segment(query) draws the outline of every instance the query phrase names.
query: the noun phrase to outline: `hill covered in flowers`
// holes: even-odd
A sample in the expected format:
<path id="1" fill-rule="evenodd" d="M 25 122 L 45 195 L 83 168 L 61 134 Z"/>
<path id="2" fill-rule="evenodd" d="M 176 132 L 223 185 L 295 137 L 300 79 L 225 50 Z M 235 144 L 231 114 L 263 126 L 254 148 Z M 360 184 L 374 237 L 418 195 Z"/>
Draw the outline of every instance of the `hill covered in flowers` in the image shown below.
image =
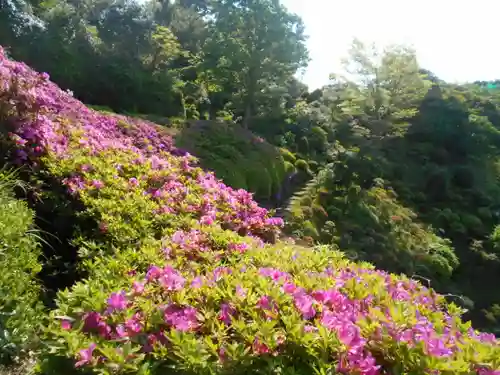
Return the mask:
<path id="1" fill-rule="evenodd" d="M 257 205 L 248 191 L 232 189 L 197 166 L 195 157 L 172 146 L 172 141 L 155 123 L 93 111 L 51 82 L 47 74 L 35 72 L 22 63 L 9 60 L 0 49 L 0 105 L 1 151 L 6 161 L 19 166 L 21 175 L 29 184 L 28 201 L 51 233 L 47 234 L 40 280 L 49 291 L 37 293 L 47 306 L 36 324 L 31 318 L 24 327 L 18 323 L 9 335 L 25 336 L 11 357 L 23 357 L 28 350 L 36 357 L 35 370 L 42 374 L 238 374 L 242 373 L 323 374 L 498 374 L 500 370 L 500 348 L 494 335 L 477 332 L 460 318 L 463 311 L 417 281 L 376 270 L 368 263 L 353 264 L 329 246 L 309 248 L 277 240 L 283 221 Z M 10 280 L 1 279 L 1 290 L 8 290 Z M 1 322 L 5 331 L 11 328 L 8 317 Z M 56 259 L 50 264 L 45 264 L 46 257 Z M 57 276 L 48 277 L 47 267 Z M 9 245 L 14 257 L 16 245 Z M 53 302 L 50 297 L 58 291 Z"/>

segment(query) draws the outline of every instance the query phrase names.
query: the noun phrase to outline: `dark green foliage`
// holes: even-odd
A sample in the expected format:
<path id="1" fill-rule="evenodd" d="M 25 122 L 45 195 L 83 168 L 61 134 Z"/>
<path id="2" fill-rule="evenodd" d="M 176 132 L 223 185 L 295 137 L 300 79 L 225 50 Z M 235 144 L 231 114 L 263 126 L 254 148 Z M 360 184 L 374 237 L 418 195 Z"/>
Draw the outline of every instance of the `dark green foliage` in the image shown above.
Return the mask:
<path id="1" fill-rule="evenodd" d="M 243 188 L 255 193 L 255 197 L 260 200 L 266 202 L 270 200 L 279 192 L 286 174 L 292 172 L 291 167 L 286 165 L 281 152 L 276 148 L 257 136 L 237 125 L 206 121 L 189 122 L 176 136 L 176 145 L 187 150 L 200 159 L 204 167 L 215 172 L 216 176 L 222 179 L 229 185 L 235 188 Z"/>
<path id="2" fill-rule="evenodd" d="M 290 219 L 292 228 L 299 234 L 312 237 L 322 242 L 335 244 L 352 256 L 373 262 L 380 267 L 408 274 L 418 274 L 439 281 L 446 280 L 458 265 L 458 261 L 448 241 L 440 239 L 431 228 L 417 221 L 417 215 L 398 201 L 394 192 L 389 188 L 382 186 L 375 186 L 367 190 L 354 183 L 347 187 L 335 182 L 339 177 L 333 171 L 326 173 L 324 171 L 307 186 L 302 195 L 293 199 L 290 208 Z"/>
<path id="3" fill-rule="evenodd" d="M 33 225 L 33 213 L 24 202 L 14 199 L 12 190 L 16 186 L 11 174 L 1 170 L 0 175 L 0 313 L 0 364 L 8 362 L 21 355 L 37 344 L 37 335 L 42 324 L 43 312 L 40 300 L 40 287 L 36 278 L 41 269 L 38 259 L 40 255 L 40 248 L 37 242 L 37 232 Z"/>

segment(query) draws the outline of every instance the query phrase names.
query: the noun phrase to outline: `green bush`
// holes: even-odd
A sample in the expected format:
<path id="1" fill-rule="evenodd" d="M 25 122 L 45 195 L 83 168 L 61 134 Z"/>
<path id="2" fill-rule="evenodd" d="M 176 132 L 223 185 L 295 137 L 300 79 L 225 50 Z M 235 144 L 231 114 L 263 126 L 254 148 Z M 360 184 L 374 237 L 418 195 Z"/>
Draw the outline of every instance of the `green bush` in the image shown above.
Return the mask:
<path id="1" fill-rule="evenodd" d="M 491 374 L 500 367 L 500 348 L 494 336 L 477 332 L 461 320 L 462 310 L 414 280 L 376 270 L 368 263 L 354 264 L 330 247 L 303 247 L 276 239 L 284 222 L 259 206 L 247 191 L 231 189 L 195 165 L 192 156 L 172 147 L 171 139 L 147 122 L 95 113 L 36 73 L 1 56 L 0 82 L 7 82 L 0 108 L 11 129 L 3 134 L 2 141 L 13 149 L 12 159 L 28 164 L 34 177 L 49 176 L 53 187 L 65 188 L 58 203 L 73 202 L 80 208 L 72 212 L 82 236 L 74 241 L 80 245 L 80 268 L 86 272 L 85 278 L 57 294 L 56 307 L 51 311 L 38 370 L 47 375 L 71 374 L 74 366 L 79 374 L 123 375 L 336 374 Z M 419 226 L 394 224 L 401 219 L 390 217 L 393 211 L 408 218 L 412 215 L 383 188 L 374 188 L 364 197 L 359 186 L 353 185 L 338 194 L 304 197 L 309 206 L 302 209 L 306 220 L 321 207 L 341 206 L 342 211 L 359 219 L 344 226 L 343 220 L 327 221 L 324 226 L 332 234 L 339 227 L 341 234 L 351 235 L 371 221 L 382 224 L 374 228 L 397 230 L 401 237 L 388 238 L 397 243 L 408 231 L 427 232 Z M 222 158 L 230 157 L 233 150 L 212 143 Z M 232 133 L 215 128 L 218 139 L 236 139 Z M 431 249 L 440 256 L 447 251 L 446 243 Z M 236 151 L 249 142 L 232 143 Z M 284 169 L 271 167 L 273 178 Z M 341 203 L 354 203 L 351 213 Z M 250 138 L 250 144 L 262 144 L 262 140 Z M 417 255 L 430 255 L 422 250 Z"/>
<path id="2" fill-rule="evenodd" d="M 41 269 L 38 259 L 40 255 L 40 248 L 37 242 L 36 230 L 33 226 L 33 213 L 24 202 L 14 199 L 12 189 L 15 183 L 11 174 L 1 171 L 0 176 L 0 363 L 10 362 L 16 357 L 23 355 L 28 350 L 36 346 L 38 333 L 43 316 L 42 306 L 39 301 L 40 293 L 40 286 L 36 278 Z"/>
<path id="3" fill-rule="evenodd" d="M 176 145 L 187 150 L 200 159 L 202 166 L 212 171 L 228 185 L 235 188 L 245 188 L 255 194 L 256 199 L 267 200 L 279 191 L 287 170 L 285 163 L 288 158 L 295 158 L 288 150 L 276 148 L 238 125 L 206 121 L 202 121 L 182 130 L 176 137 Z M 287 155 L 283 154 L 283 150 L 288 151 Z"/>
<path id="4" fill-rule="evenodd" d="M 431 227 L 416 220 L 416 214 L 410 209 L 401 204 L 393 190 L 382 185 L 365 190 L 354 184 L 348 189 L 336 184 L 334 174 L 325 174 L 323 179 L 317 178 L 291 201 L 290 213 L 288 225 L 291 229 L 327 243 L 335 243 L 340 249 L 349 250 L 358 258 L 372 262 L 379 267 L 395 272 L 416 273 L 436 280 L 446 280 L 458 265 L 458 259 L 449 240 L 443 239 L 436 235 Z M 331 225 L 327 222 L 333 222 L 334 226 L 333 231 Z"/>

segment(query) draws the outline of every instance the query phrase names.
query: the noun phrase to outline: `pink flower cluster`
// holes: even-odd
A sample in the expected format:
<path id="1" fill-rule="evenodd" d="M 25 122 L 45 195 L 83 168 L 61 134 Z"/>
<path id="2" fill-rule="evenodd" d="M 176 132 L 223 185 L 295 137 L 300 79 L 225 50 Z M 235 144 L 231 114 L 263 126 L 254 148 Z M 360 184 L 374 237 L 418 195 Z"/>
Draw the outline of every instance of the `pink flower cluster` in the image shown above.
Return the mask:
<path id="1" fill-rule="evenodd" d="M 140 187 L 141 176 L 126 177 L 131 188 L 142 189 L 161 204 L 160 213 L 177 213 L 192 212 L 197 214 L 202 225 L 210 225 L 216 222 L 241 234 L 263 235 L 269 232 L 276 232 L 284 224 L 280 218 L 269 218 L 268 211 L 258 206 L 251 194 L 243 190 L 235 190 L 223 184 L 210 173 L 206 173 L 190 165 L 197 160 L 184 151 L 173 148 L 171 138 L 156 125 L 143 120 L 127 118 L 123 116 L 103 114 L 90 109 L 49 81 L 47 74 L 38 74 L 24 64 L 8 60 L 0 46 L 0 97 L 2 116 L 7 118 L 10 129 L 10 138 L 16 149 L 18 163 L 37 163 L 40 156 L 49 153 L 57 159 L 71 158 L 73 149 L 86 150 L 89 155 L 97 155 L 106 150 L 121 150 L 138 155 L 134 163 L 141 165 L 149 165 L 158 172 L 154 177 L 160 177 L 160 181 L 149 181 L 146 187 Z M 105 187 L 104 182 L 94 178 L 87 180 L 85 173 L 93 170 L 92 166 L 86 165 L 63 181 L 71 193 L 76 194 L 85 189 L 101 189 Z M 189 202 L 189 185 L 196 185 L 197 194 L 202 196 L 202 203 Z M 117 166 L 118 177 L 121 166 Z"/>
<path id="2" fill-rule="evenodd" d="M 367 348 L 369 338 L 362 337 L 360 328 L 357 323 L 361 320 L 373 320 L 373 309 L 380 310 L 387 319 L 379 321 L 382 327 L 372 339 L 380 340 L 383 331 L 396 342 L 405 343 L 410 348 L 414 348 L 422 344 L 427 355 L 438 357 L 449 357 L 459 350 L 459 344 L 463 342 L 464 335 L 455 327 L 452 317 L 445 312 L 441 310 L 437 301 L 429 290 L 412 280 L 407 281 L 395 280 L 386 272 L 360 269 L 355 272 L 344 269 L 336 271 L 328 269 L 321 274 L 334 279 L 336 286 L 330 290 L 308 291 L 293 284 L 291 276 L 287 273 L 276 269 L 262 268 L 260 274 L 270 278 L 282 286 L 282 291 L 292 297 L 296 308 L 305 320 L 311 321 L 317 319 L 321 325 L 336 332 L 339 339 L 345 346 L 345 352 L 340 354 L 339 366 L 337 370 L 341 373 L 349 373 L 356 372 L 360 374 L 373 375 L 379 373 L 380 366 L 376 364 L 375 359 Z M 394 300 L 409 302 L 443 314 L 445 326 L 440 332 L 428 319 L 417 312 L 417 323 L 404 326 L 394 321 L 389 308 L 382 309 L 375 304 L 374 296 L 369 296 L 363 299 L 352 299 L 342 292 L 341 287 L 351 280 L 362 282 L 361 274 L 376 274 L 383 277 L 385 282 L 383 287 Z M 481 342 L 499 345 L 497 340 L 493 334 L 477 333 L 471 327 L 467 336 Z M 485 372 L 482 368 L 477 374 L 487 373 L 493 375 L 495 371 Z M 314 331 L 316 326 L 305 326 Z"/>
<path id="3" fill-rule="evenodd" d="M 376 359 L 377 343 L 392 342 L 407 346 L 411 350 L 423 350 L 423 355 L 439 358 L 453 357 L 459 350 L 465 338 L 497 346 L 498 342 L 493 335 L 476 333 L 473 329 L 465 333 L 456 327 L 453 318 L 441 309 L 436 295 L 429 297 L 429 290 L 411 280 L 401 281 L 383 272 L 366 269 L 327 269 L 323 272 L 311 273 L 311 277 L 326 278 L 333 287 L 322 290 L 308 290 L 297 285 L 292 275 L 274 268 L 259 268 L 259 276 L 270 280 L 288 298 L 304 320 L 304 332 L 317 335 L 320 325 L 335 333 L 342 345 L 337 355 L 337 372 L 347 374 L 374 375 L 383 373 Z M 125 339 L 141 344 L 143 352 L 149 353 L 157 345 L 169 345 L 169 330 L 204 334 L 204 320 L 195 306 L 202 305 L 204 300 L 196 301 L 194 306 L 175 304 L 169 296 L 177 292 L 185 293 L 205 285 L 216 287 L 216 283 L 230 279 L 233 275 L 232 269 L 220 266 L 207 275 L 194 277 L 190 282 L 175 269 L 169 266 L 161 268 L 151 265 L 143 281 L 133 281 L 130 292 L 118 291 L 110 295 L 104 313 L 91 312 L 84 315 L 82 331 L 109 340 Z M 353 281 L 362 283 L 366 275 L 378 276 L 389 295 L 417 307 L 416 323 L 397 321 L 387 303 L 382 303 L 372 296 L 356 299 L 349 297 L 343 287 Z M 216 318 L 230 328 L 234 318 L 245 314 L 244 308 L 248 294 L 246 289 L 238 285 L 235 290 L 236 299 L 219 303 Z M 257 300 L 251 309 L 259 311 L 266 320 L 280 321 L 280 315 L 284 313 L 283 303 L 264 293 Z M 278 333 L 275 341 L 277 346 L 272 348 L 258 337 L 247 344 L 253 355 L 277 355 L 286 350 L 287 336 Z M 155 303 L 163 318 L 163 325 L 151 324 L 140 308 L 136 298 L 143 298 Z M 418 308 L 442 314 L 444 328 L 435 327 L 428 318 L 419 313 Z M 80 351 L 78 364 L 99 362 L 103 358 L 91 358 L 95 345 Z M 379 323 L 378 328 L 368 336 L 362 331 L 360 323 L 375 320 Z M 480 375 L 497 375 L 498 371 L 484 367 L 470 369 Z M 225 347 L 220 347 L 218 360 L 226 361 Z M 121 321 L 125 315 L 133 317 Z M 128 308 L 128 314 L 120 314 Z M 380 312 L 376 315 L 372 314 L 375 310 Z M 244 267 L 240 272 L 247 272 Z"/>

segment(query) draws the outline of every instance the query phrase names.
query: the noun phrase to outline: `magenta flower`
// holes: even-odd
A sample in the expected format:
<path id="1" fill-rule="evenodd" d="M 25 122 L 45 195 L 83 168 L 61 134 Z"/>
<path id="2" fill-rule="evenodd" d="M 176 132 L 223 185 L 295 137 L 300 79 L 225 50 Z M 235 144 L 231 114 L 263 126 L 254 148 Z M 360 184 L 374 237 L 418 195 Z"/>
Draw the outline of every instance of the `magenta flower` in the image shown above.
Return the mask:
<path id="1" fill-rule="evenodd" d="M 244 253 L 249 249 L 249 245 L 245 243 L 232 243 L 228 245 L 228 249 L 231 251 L 237 252 L 240 253 Z"/>
<path id="2" fill-rule="evenodd" d="M 316 315 L 316 311 L 314 307 L 314 299 L 308 295 L 304 293 L 298 293 L 294 298 L 295 305 L 296 307 L 301 313 L 304 319 L 308 319 L 307 320 L 312 318 Z"/>
<path id="3" fill-rule="evenodd" d="M 117 336 L 120 338 L 127 338 L 128 336 L 128 332 L 126 328 L 123 324 L 119 324 L 118 326 L 117 324 L 116 330 Z"/>
<path id="4" fill-rule="evenodd" d="M 92 179 L 92 186 L 97 189 L 100 189 L 104 187 L 104 183 L 102 181 L 94 179 L 93 181 Z"/>
<path id="5" fill-rule="evenodd" d="M 83 330 L 85 332 L 89 332 L 98 329 L 100 323 L 101 323 L 102 319 L 101 315 L 99 313 L 95 312 L 90 312 L 86 314 L 85 314 L 83 318 L 84 323 Z"/>
<path id="6" fill-rule="evenodd" d="M 290 294 L 294 294 L 297 289 L 297 287 L 292 283 L 286 282 L 285 284 L 284 282 L 283 288 L 282 288 L 285 293 Z"/>
<path id="7" fill-rule="evenodd" d="M 136 295 L 140 295 L 144 293 L 145 284 L 144 282 L 134 281 L 132 286 L 133 292 Z"/>
<path id="8" fill-rule="evenodd" d="M 216 220 L 215 215 L 203 215 L 200 219 L 200 223 L 203 225 L 208 225 L 206 226 L 213 224 L 215 221 Z"/>
<path id="9" fill-rule="evenodd" d="M 87 164 L 82 164 L 80 168 L 82 172 L 87 172 L 92 170 L 92 166 Z"/>
<path id="10" fill-rule="evenodd" d="M 159 279 L 159 283 L 166 289 L 170 291 L 174 291 L 182 289 L 185 283 L 185 278 L 181 275 L 175 270 L 171 267 L 165 267 L 163 275 Z"/>
<path id="11" fill-rule="evenodd" d="M 129 333 L 136 334 L 141 332 L 142 328 L 142 324 L 138 321 L 137 317 L 132 317 L 134 318 L 128 319 L 125 323 L 125 325 Z"/>
<path id="12" fill-rule="evenodd" d="M 109 311 L 120 311 L 126 309 L 127 305 L 127 300 L 126 295 L 124 291 L 120 291 L 120 292 L 111 294 L 107 301 Z"/>
<path id="13" fill-rule="evenodd" d="M 284 222 L 282 218 L 278 217 L 272 217 L 266 219 L 265 224 L 269 226 L 283 227 L 284 226 Z"/>
<path id="14" fill-rule="evenodd" d="M 193 279 L 191 283 L 191 287 L 196 289 L 201 287 L 203 286 L 203 282 L 202 278 L 198 276 Z"/>
<path id="15" fill-rule="evenodd" d="M 227 356 L 227 352 L 224 348 L 220 348 L 218 352 L 219 361 L 223 363 L 223 362 L 227 361 L 228 357 Z"/>
<path id="16" fill-rule="evenodd" d="M 147 272 L 146 276 L 146 280 L 149 281 L 156 280 L 161 276 L 163 275 L 163 270 L 159 267 L 152 265 Z"/>
<path id="17" fill-rule="evenodd" d="M 268 354 L 270 351 L 269 347 L 265 344 L 261 342 L 258 338 L 256 338 L 253 343 L 252 347 L 255 354 L 260 355 L 264 354 Z"/>
<path id="18" fill-rule="evenodd" d="M 193 307 L 181 308 L 173 305 L 169 305 L 164 311 L 164 318 L 166 323 L 172 326 L 176 329 L 180 331 L 191 331 L 196 329 L 200 326 L 196 316 L 198 312 Z"/>
<path id="19" fill-rule="evenodd" d="M 236 288 L 236 295 L 241 298 L 242 298 L 246 297 L 247 293 L 246 289 L 243 288 L 239 285 L 237 285 Z"/>
<path id="20" fill-rule="evenodd" d="M 226 303 L 225 303 L 221 305 L 221 311 L 220 311 L 218 319 L 225 323 L 227 325 L 231 324 L 231 316 L 233 316 L 234 315 L 236 311 L 233 307 Z"/>
<path id="21" fill-rule="evenodd" d="M 72 326 L 70 321 L 68 320 L 62 320 L 61 323 L 61 328 L 64 330 L 70 330 Z"/>
<path id="22" fill-rule="evenodd" d="M 96 348 L 96 344 L 92 343 L 91 343 L 88 348 L 80 350 L 79 353 L 79 361 L 75 363 L 75 367 L 80 367 L 84 365 L 89 364 L 92 360 L 93 352 Z"/>

